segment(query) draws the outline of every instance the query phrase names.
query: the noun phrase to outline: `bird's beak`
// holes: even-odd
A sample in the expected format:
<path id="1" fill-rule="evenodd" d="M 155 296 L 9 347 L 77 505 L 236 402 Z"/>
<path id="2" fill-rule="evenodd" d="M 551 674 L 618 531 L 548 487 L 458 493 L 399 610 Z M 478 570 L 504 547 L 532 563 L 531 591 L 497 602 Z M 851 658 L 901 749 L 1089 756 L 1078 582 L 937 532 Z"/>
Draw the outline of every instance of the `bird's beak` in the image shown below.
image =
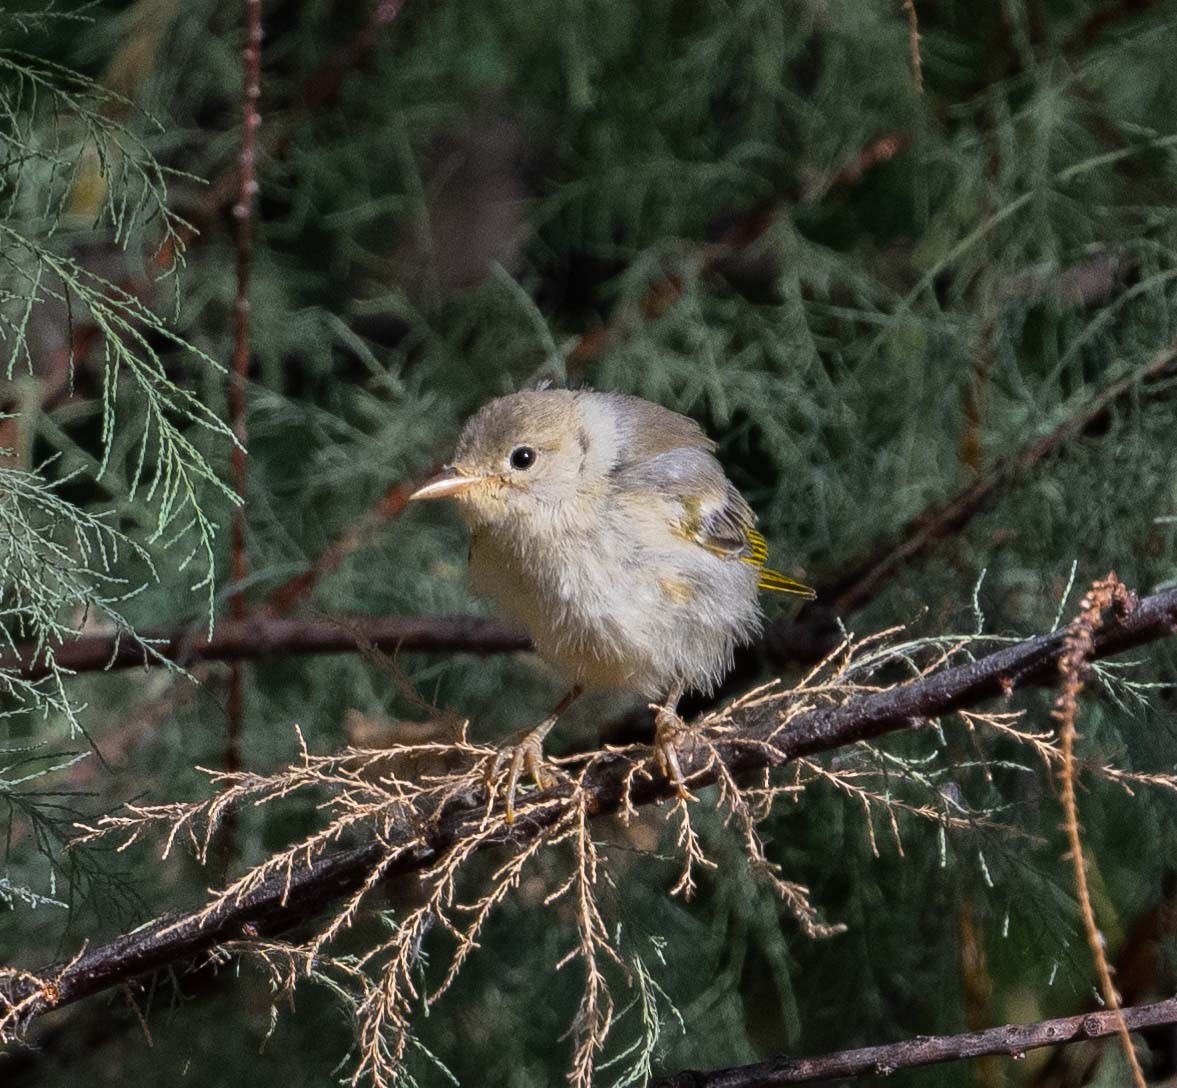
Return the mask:
<path id="1" fill-rule="evenodd" d="M 412 493 L 408 501 L 456 497 L 482 481 L 480 477 L 466 474 L 452 466 L 446 466 L 443 470 Z"/>

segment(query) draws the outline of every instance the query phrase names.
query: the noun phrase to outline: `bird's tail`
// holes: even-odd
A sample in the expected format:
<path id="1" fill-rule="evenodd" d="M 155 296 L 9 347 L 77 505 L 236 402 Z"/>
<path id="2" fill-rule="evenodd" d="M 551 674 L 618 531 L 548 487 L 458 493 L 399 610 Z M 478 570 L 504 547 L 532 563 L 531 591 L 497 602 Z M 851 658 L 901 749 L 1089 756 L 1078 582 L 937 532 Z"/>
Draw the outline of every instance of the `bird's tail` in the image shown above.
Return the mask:
<path id="1" fill-rule="evenodd" d="M 751 553 L 744 557 L 744 561 L 758 568 L 758 589 L 798 596 L 811 600 L 816 598 L 816 593 L 812 588 L 781 573 L 765 566 L 768 555 L 767 541 L 758 531 L 749 529 L 746 534 Z"/>

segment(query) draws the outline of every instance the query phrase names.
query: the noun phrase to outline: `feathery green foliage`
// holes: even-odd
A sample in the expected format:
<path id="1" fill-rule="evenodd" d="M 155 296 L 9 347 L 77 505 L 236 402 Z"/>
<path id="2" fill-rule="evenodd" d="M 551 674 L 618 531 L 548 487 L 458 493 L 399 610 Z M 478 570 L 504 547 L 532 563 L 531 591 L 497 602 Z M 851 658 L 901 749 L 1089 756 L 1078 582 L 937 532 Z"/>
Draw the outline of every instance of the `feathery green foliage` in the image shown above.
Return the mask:
<path id="1" fill-rule="evenodd" d="M 636 393 L 697 416 L 720 441 L 723 462 L 760 515 L 776 567 L 824 587 L 904 535 L 911 519 L 997 469 L 1177 343 L 1177 19 L 1170 4 L 917 4 L 923 87 L 913 79 L 908 25 L 900 3 L 659 0 L 407 3 L 359 60 L 347 52 L 377 5 L 267 0 L 249 398 L 248 596 L 255 607 L 353 531 L 360 538 L 293 613 L 439 614 L 481 611 L 464 584 L 465 536 L 449 514 L 372 515 L 388 492 L 448 453 L 462 418 L 491 396 L 546 378 Z M 142 0 L 91 8 L 84 41 L 64 31 L 34 54 L 0 50 L 0 321 L 11 379 L 35 405 L 54 343 L 38 320 L 95 324 L 99 342 L 76 367 L 74 396 L 20 418 L 37 475 L 13 471 L 16 531 L 4 584 L 9 636 L 53 647 L 91 610 L 115 625 L 173 625 L 190 618 L 193 581 L 209 595 L 229 552 L 209 510 L 224 511 L 225 360 L 236 290 L 231 216 L 201 203 L 235 169 L 240 115 L 240 5 Z M 764 822 L 769 856 L 845 934 L 812 942 L 757 874 L 707 792 L 694 818 L 708 858 L 693 902 L 672 897 L 676 828 L 658 813 L 598 831 L 612 879 L 599 891 L 626 970 L 613 964 L 620 1019 L 598 1065 L 598 1084 L 640 1084 L 650 1074 L 851 1046 L 1089 1007 L 1092 979 L 1060 836 L 1052 770 L 1029 741 L 957 717 L 793 770 L 805 788 Z M 867 681 L 888 684 L 937 659 L 1068 622 L 1087 584 L 1110 568 L 1143 593 L 1177 578 L 1177 464 L 1173 371 L 1134 386 L 1097 423 L 1014 474 L 976 515 L 899 569 L 842 623 L 858 635 L 906 624 L 864 667 Z M 358 655 L 269 659 L 248 668 L 241 748 L 244 766 L 268 774 L 291 758 L 294 722 L 317 753 L 354 741 L 415 738 L 444 711 L 487 744 L 539 719 L 559 692 L 532 658 Z M 458 984 L 428 1016 L 418 1011 L 407 1068 L 420 1084 L 553 1085 L 566 1074 L 582 980 L 575 965 L 551 972 L 574 941 L 571 915 L 543 905 L 568 860 L 543 857 L 489 922 Z M 221 765 L 225 671 L 207 666 L 195 687 L 158 672 L 49 679 L 11 696 L 60 718 L 81 701 L 96 747 L 115 746 L 119 772 L 86 781 L 94 814 L 144 794 L 157 803 L 205 796 L 195 765 Z M 156 1049 L 142 1047 L 133 1012 L 92 1011 L 129 1028 L 114 1044 L 122 1076 L 324 1083 L 350 1044 L 347 1017 L 330 1018 L 314 990 L 272 1022 L 265 983 L 248 982 L 150 1018 Z M 1177 840 L 1173 791 L 1094 778 L 1079 799 L 1100 923 L 1112 949 L 1165 893 Z M 1151 648 L 1099 673 L 1080 720 L 1082 759 L 1135 772 L 1173 772 L 1173 649 Z M 321 826 L 313 799 L 243 810 L 236 832 L 242 862 L 258 861 Z M 152 908 L 201 901 L 211 873 L 126 855 Z M 26 874 L 19 843 L 0 892 L 22 908 L 2 944 L 54 948 L 27 895 L 67 900 Z M 556 750 L 589 747 L 627 703 L 600 699 L 552 735 Z M 93 1071 L 66 1047 L 38 1067 L 45 1084 Z M 975 1074 L 964 1066 L 897 1074 L 896 1084 L 965 1084 Z M 419 968 L 423 982 L 442 969 L 446 934 L 430 932 Z M 1028 694 L 1022 732 L 1048 729 L 1050 696 Z M 387 920 L 365 918 L 356 946 L 411 908 L 391 889 Z M 169 304 L 137 287 L 166 270 Z M 82 562 L 118 530 L 117 559 Z M 177 244 L 200 212 L 199 236 L 181 262 Z M 472 862 L 470 885 L 492 874 L 498 859 Z M 97 192 L 77 222 L 79 192 Z M 1032 1083 L 1020 1064 L 1004 1083 Z"/>
<path id="2" fill-rule="evenodd" d="M 101 434 L 95 476 L 116 475 L 130 505 L 142 491 L 143 505 L 154 508 L 155 526 L 148 543 L 188 544 L 204 571 L 194 588 L 205 589 L 212 618 L 215 527 L 202 502 L 209 490 L 233 498 L 189 432 L 194 427 L 231 441 L 227 425 L 166 371 L 160 345 L 224 372 L 212 357 L 184 341 L 140 294 L 149 286 L 152 293 L 181 266 L 188 226 L 168 204 L 168 180 L 191 177 L 163 166 L 125 118 L 135 110 L 131 102 L 65 66 L 12 49 L 0 50 L 0 240 L 0 335 L 7 353 L 5 376 L 10 386 L 22 374 L 41 379 L 50 362 L 33 354 L 52 348 L 72 390 L 77 343 L 96 343 L 100 361 L 94 376 L 101 384 Z M 72 255 L 92 239 L 117 251 L 142 250 L 148 267 L 128 272 L 122 285 Z M 0 14 L 29 33 L 57 18 L 59 13 L 24 17 Z M 137 440 L 128 448 L 116 442 L 116 432 L 127 429 Z M 123 417 L 132 409 L 133 418 L 118 418 L 119 395 L 125 385 Z M 121 463 L 111 464 L 117 448 Z M 62 384 L 61 373 L 48 377 Z"/>
<path id="3" fill-rule="evenodd" d="M 0 666 L 0 712 L 10 737 L 34 742 L 4 749 L 6 765 L 0 775 L 5 847 L 4 902 L 11 907 L 66 906 L 58 894 L 77 899 L 97 870 L 61 855 L 80 809 L 62 782 L 88 753 L 63 753 L 55 745 L 89 731 L 81 716 L 86 703 L 56 658 L 61 647 L 91 625 L 136 639 L 124 609 L 159 576 L 153 552 L 178 544 L 192 552 L 168 568 L 183 570 L 195 556 L 212 619 L 215 525 L 207 511 L 210 491 L 230 495 L 190 432 L 195 428 L 220 439 L 231 438 L 224 423 L 166 371 L 160 345 L 221 369 L 209 356 L 186 343 L 137 292 L 175 273 L 182 260 L 186 226 L 169 205 L 167 185 L 170 175 L 139 135 L 131 102 L 66 66 L 21 50 L 16 43 L 79 17 L 51 9 L 37 14 L 0 11 L 0 339 L 5 356 L 3 425 L 9 446 L 0 457 L 0 642 L 10 658 Z M 35 438 L 58 401 L 73 399 L 77 350 L 90 353 L 85 388 L 96 391 L 97 440 L 89 452 L 40 450 Z M 121 286 L 95 267 L 98 252 L 128 253 L 150 244 L 157 247 Z M 28 868 L 45 874 L 47 893 L 18 878 Z M 22 655 L 44 672 L 37 680 L 25 676 L 14 660 Z"/>

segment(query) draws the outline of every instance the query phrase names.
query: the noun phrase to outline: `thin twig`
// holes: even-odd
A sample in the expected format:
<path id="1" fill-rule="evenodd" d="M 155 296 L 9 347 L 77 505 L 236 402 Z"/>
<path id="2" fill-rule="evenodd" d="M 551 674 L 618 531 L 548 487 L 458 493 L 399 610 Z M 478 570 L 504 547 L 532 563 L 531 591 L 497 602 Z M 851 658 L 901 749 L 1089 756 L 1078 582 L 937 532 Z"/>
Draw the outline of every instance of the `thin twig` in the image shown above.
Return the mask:
<path id="1" fill-rule="evenodd" d="M 913 79 L 917 91 L 923 93 L 923 78 L 920 42 L 921 38 L 917 13 L 914 0 L 903 0 L 903 6 L 907 16 L 908 24 L 909 46 Z"/>
<path id="2" fill-rule="evenodd" d="M 1120 1031 L 1116 1016 L 1109 1012 L 1095 1012 L 1063 1018 L 1009 1025 L 955 1035 L 923 1036 L 901 1042 L 838 1052 L 810 1058 L 781 1057 L 750 1065 L 707 1072 L 683 1071 L 652 1083 L 648 1088 L 765 1088 L 854 1077 L 884 1077 L 900 1070 L 992 1055 L 1007 1055 L 1017 1060 L 1030 1050 L 1108 1037 Z M 1177 997 L 1159 1002 L 1123 1009 L 1123 1018 L 1131 1031 L 1177 1023 Z"/>
<path id="3" fill-rule="evenodd" d="M 674 788 L 661 777 L 632 775 L 632 753 L 592 753 L 591 767 L 572 784 L 565 783 L 529 798 L 512 825 L 500 819 L 488 825 L 487 804 L 455 798 L 428 828 L 386 829 L 379 839 L 283 869 L 241 892 L 189 913 L 162 917 L 70 961 L 36 973 L 12 971 L 0 975 L 0 1007 L 21 1026 L 46 1013 L 161 966 L 204 953 L 227 941 L 282 932 L 363 888 L 378 864 L 383 881 L 410 877 L 443 863 L 455 845 L 476 842 L 479 850 L 500 843 L 521 849 L 569 816 L 572 805 L 584 805 L 595 817 L 671 797 Z M 1057 633 L 1032 638 L 977 660 L 892 688 L 856 697 L 840 705 L 800 711 L 782 726 L 779 710 L 769 699 L 748 699 L 725 710 L 721 727 L 701 729 L 701 741 L 680 754 L 681 770 L 694 789 L 702 788 L 724 776 L 735 776 L 900 730 L 920 727 L 940 715 L 1009 694 L 1017 687 L 1054 680 L 1067 635 Z M 1130 614 L 1104 626 L 1094 634 L 1092 660 L 1177 634 L 1177 589 L 1144 598 Z M 652 760 L 652 749 L 637 747 L 638 755 Z"/>
<path id="4" fill-rule="evenodd" d="M 346 76 L 361 67 L 378 42 L 379 32 L 395 20 L 405 5 L 406 0 L 379 0 L 369 19 L 351 41 L 333 53 L 305 85 L 301 105 L 305 111 L 314 112 L 326 106 L 334 105 Z"/>
<path id="5" fill-rule="evenodd" d="M 823 196 L 834 189 L 856 186 L 870 170 L 879 165 L 892 161 L 911 146 L 912 140 L 910 133 L 895 129 L 873 139 L 847 158 L 832 174 L 824 175 L 804 185 L 802 193 L 803 203 L 814 204 Z"/>
<path id="6" fill-rule="evenodd" d="M 306 599 L 323 579 L 335 571 L 352 554 L 364 546 L 379 526 L 399 516 L 407 506 L 409 497 L 417 486 L 416 482 L 398 481 L 387 488 L 376 503 L 365 512 L 360 518 L 326 546 L 304 571 L 286 581 L 271 593 L 267 601 L 267 608 L 280 616 L 290 612 L 297 604 Z M 425 475 L 430 475 L 441 467 L 439 463 Z"/>
<path id="7" fill-rule="evenodd" d="M 235 621 L 245 620 L 247 609 L 244 586 L 248 573 L 246 540 L 247 432 L 247 388 L 250 358 L 250 277 L 254 253 L 253 219 L 258 186 L 257 175 L 258 133 L 261 123 L 260 106 L 261 76 L 262 0 L 244 0 L 246 36 L 242 53 L 243 101 L 238 171 L 238 196 L 232 210 L 236 225 L 236 295 L 234 309 L 233 347 L 229 383 L 229 407 L 231 424 L 236 441 L 230 453 L 234 488 L 239 504 L 234 513 L 231 536 L 231 577 L 230 616 Z M 230 773 L 241 768 L 240 749 L 244 707 L 243 669 L 239 659 L 231 664 L 226 711 L 228 726 L 223 764 Z M 232 854 L 232 826 L 226 838 L 226 851 Z"/>

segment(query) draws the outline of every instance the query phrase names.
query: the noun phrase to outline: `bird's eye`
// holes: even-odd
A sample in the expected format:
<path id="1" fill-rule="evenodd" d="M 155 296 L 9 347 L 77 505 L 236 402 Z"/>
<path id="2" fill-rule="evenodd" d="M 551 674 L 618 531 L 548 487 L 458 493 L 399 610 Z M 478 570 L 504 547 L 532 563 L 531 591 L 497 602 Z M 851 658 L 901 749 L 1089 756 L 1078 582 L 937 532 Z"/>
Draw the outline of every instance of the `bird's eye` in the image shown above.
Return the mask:
<path id="1" fill-rule="evenodd" d="M 521 470 L 525 470 L 531 467 L 537 458 L 537 454 L 534 448 L 527 446 L 521 446 L 516 448 L 509 454 L 509 463 L 514 469 Z"/>

